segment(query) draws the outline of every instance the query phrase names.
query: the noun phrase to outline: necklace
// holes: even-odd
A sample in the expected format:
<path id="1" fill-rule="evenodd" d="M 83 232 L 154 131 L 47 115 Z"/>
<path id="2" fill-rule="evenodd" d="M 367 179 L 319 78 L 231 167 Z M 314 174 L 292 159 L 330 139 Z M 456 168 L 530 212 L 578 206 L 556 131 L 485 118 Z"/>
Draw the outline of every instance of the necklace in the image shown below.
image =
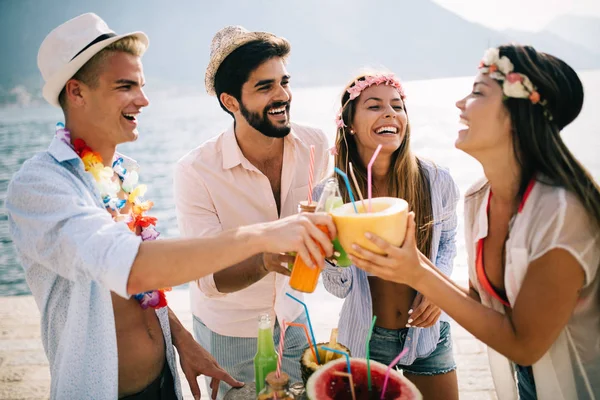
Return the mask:
<path id="1" fill-rule="evenodd" d="M 141 201 L 147 190 L 146 185 L 137 185 L 139 177 L 135 169 L 126 169 L 124 165 L 124 158 L 116 156 L 113 160 L 112 168 L 105 166 L 99 153 L 95 152 L 80 138 L 71 141 L 71 134 L 60 121 L 56 127 L 56 137 L 72 147 L 82 161 L 86 172 L 92 175 L 104 205 L 116 222 L 125 222 L 131 231 L 141 237 L 143 241 L 157 240 L 159 233 L 155 228 L 158 219 L 145 214 L 153 207 L 153 201 Z M 150 307 L 156 309 L 164 307 L 168 304 L 164 293 L 172 288 L 164 288 L 157 290 L 149 291 L 133 295 L 144 310 Z M 128 204 L 132 205 L 127 213 L 120 212 Z M 119 198 L 120 191 L 126 194 L 126 199 Z M 117 174 L 118 181 L 112 179 Z"/>

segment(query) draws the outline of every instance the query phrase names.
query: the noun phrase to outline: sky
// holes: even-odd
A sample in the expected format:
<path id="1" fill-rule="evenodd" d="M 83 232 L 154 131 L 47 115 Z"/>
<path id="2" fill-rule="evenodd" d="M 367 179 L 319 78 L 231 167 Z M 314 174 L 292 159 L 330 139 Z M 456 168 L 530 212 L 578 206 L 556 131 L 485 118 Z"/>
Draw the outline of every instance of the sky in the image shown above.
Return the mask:
<path id="1" fill-rule="evenodd" d="M 433 0 L 438 4 L 454 12 L 471 21 L 483 24 L 495 29 L 515 29 L 533 31 L 538 31 L 559 15 L 570 14 L 600 17 L 600 0 L 594 0 Z"/>

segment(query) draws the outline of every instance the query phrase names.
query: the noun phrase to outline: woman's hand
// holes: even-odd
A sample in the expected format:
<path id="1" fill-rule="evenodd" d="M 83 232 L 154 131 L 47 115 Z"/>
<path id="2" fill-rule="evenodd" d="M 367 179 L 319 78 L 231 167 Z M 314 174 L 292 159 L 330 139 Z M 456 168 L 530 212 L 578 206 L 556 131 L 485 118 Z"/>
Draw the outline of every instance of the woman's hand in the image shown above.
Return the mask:
<path id="1" fill-rule="evenodd" d="M 370 232 L 364 235 L 383 251 L 386 255 L 380 255 L 372 252 L 356 244 L 353 245 L 353 249 L 359 256 L 350 255 L 351 259 L 356 266 L 376 276 L 388 281 L 406 284 L 413 287 L 420 277 L 425 267 L 421 263 L 419 256 L 419 251 L 416 244 L 414 213 L 410 212 L 408 218 L 406 236 L 402 247 L 397 247 Z"/>
<path id="2" fill-rule="evenodd" d="M 441 309 L 432 303 L 420 293 L 417 294 L 409 311 L 409 318 L 407 327 L 412 327 L 427 328 L 433 326 L 438 320 L 441 315 Z"/>

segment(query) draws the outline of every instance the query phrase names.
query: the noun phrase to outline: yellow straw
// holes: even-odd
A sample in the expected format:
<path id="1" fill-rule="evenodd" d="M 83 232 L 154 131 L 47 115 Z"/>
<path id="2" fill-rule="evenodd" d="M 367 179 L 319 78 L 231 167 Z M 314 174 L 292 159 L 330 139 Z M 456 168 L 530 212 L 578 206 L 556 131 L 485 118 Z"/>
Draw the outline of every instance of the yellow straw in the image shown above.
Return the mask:
<path id="1" fill-rule="evenodd" d="M 357 193 L 361 201 L 361 203 L 363 207 L 363 211 L 367 212 L 367 209 L 365 205 L 363 196 L 360 188 L 356 179 L 352 164 L 353 163 L 349 162 L 349 166 L 350 174 L 357 191 Z"/>

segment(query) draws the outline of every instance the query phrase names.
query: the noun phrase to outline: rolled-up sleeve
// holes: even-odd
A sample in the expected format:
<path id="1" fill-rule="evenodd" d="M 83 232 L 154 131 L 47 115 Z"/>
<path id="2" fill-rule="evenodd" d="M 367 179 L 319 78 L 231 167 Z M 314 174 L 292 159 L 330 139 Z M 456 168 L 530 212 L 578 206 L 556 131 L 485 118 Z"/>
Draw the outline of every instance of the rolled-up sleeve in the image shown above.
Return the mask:
<path id="1" fill-rule="evenodd" d="M 448 172 L 445 170 L 442 176 L 444 180 L 442 198 L 442 228 L 437 256 L 434 264 L 439 268 L 441 272 L 448 276 L 452 275 L 453 267 L 453 262 L 457 252 L 456 243 L 456 235 L 458 219 L 457 214 L 457 204 L 460 197 L 460 191 Z"/>
<path id="2" fill-rule="evenodd" d="M 9 222 L 9 228 L 18 253 L 72 281 L 93 280 L 98 282 L 104 287 L 125 298 L 129 297 L 126 289 L 130 271 L 138 252 L 141 239 L 132 233 L 124 223 L 115 223 L 109 213 L 84 197 L 91 195 L 81 190 L 61 165 L 39 165 L 29 162 L 15 176 L 7 190 L 6 206 Z"/>
<path id="3" fill-rule="evenodd" d="M 322 274 L 322 279 L 324 286 L 328 292 L 339 298 L 343 299 L 347 297 L 352 287 L 353 276 L 351 268 L 355 268 L 353 266 L 347 267 L 337 267 L 328 263 Z"/>
<path id="4" fill-rule="evenodd" d="M 216 210 L 209 193 L 200 174 L 195 171 L 192 165 L 182 160 L 176 164 L 174 175 L 174 193 L 176 208 L 176 212 L 179 230 L 182 237 L 202 237 L 215 235 L 223 230 Z M 218 291 L 214 279 L 214 275 L 210 274 L 196 281 L 199 288 L 207 297 L 222 297 L 227 295 Z"/>

